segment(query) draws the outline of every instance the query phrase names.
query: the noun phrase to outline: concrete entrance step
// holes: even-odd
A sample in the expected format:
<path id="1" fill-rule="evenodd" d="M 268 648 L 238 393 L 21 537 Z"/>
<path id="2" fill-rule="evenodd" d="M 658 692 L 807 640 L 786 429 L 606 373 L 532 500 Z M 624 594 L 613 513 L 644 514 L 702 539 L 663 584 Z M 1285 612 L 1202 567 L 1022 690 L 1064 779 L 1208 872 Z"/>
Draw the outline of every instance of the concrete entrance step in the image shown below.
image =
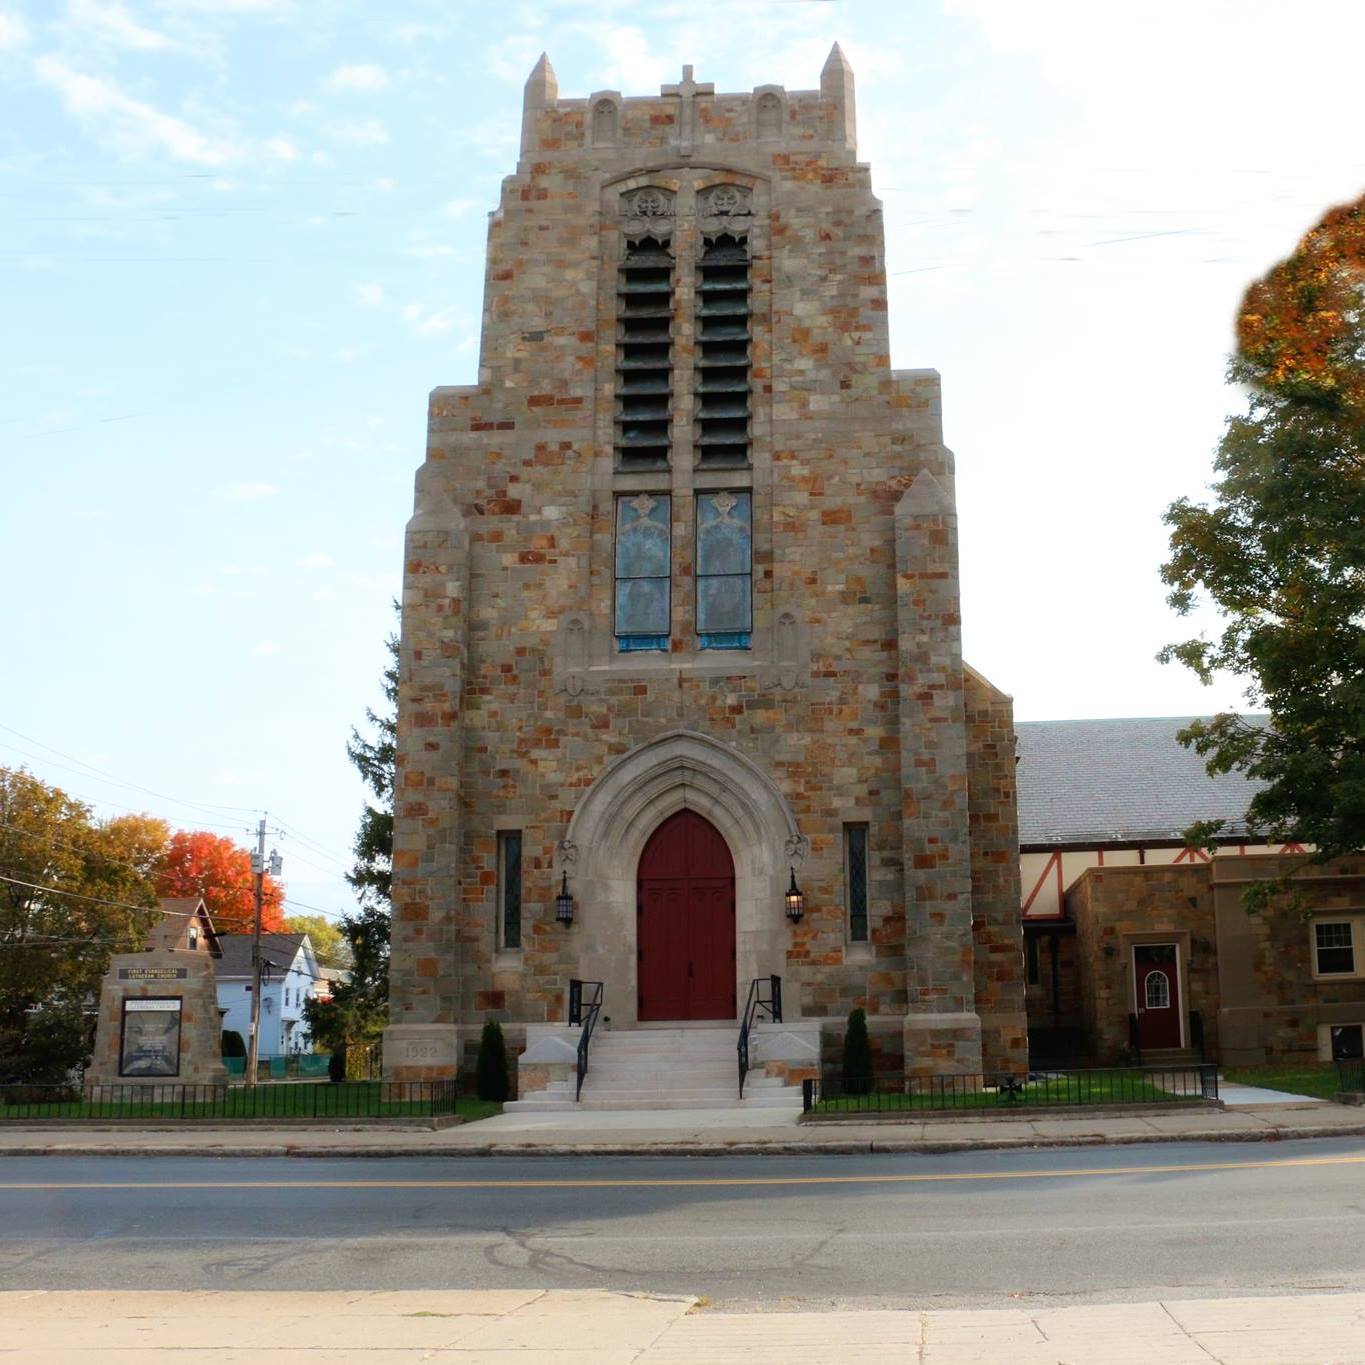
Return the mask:
<path id="1" fill-rule="evenodd" d="M 1171 1049 L 1142 1049 L 1142 1066 L 1156 1068 L 1171 1069 L 1198 1066 L 1201 1060 L 1197 1050 L 1187 1048 Z"/>
<path id="2" fill-rule="evenodd" d="M 801 1088 L 764 1073 L 763 1060 L 793 1060 L 806 1064 L 818 1058 L 819 1024 L 801 1023 L 761 1037 L 757 1029 L 751 1046 L 753 1066 L 746 1079 L 744 1099 L 738 1098 L 737 1058 L 738 1026 L 601 1031 L 593 1034 L 589 1069 L 580 1099 L 575 1099 L 575 1079 L 561 1079 L 504 1107 L 511 1113 L 593 1109 L 598 1110 L 800 1108 Z M 577 1031 L 564 1031 L 548 1043 L 536 1042 L 540 1051 L 531 1060 L 571 1066 L 577 1039 Z"/>

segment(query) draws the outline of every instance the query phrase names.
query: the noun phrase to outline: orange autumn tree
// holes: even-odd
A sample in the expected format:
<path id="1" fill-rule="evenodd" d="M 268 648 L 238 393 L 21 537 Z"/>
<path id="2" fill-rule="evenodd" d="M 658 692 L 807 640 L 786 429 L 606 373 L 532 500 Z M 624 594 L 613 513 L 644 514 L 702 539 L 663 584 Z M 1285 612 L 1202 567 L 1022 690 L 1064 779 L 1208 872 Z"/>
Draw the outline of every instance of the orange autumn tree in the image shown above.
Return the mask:
<path id="1" fill-rule="evenodd" d="M 1294 252 L 1246 290 L 1237 319 L 1238 357 L 1234 377 L 1290 396 L 1324 399 L 1342 404 L 1357 421 L 1365 416 L 1365 368 L 1360 351 L 1363 286 L 1365 282 L 1365 201 L 1364 197 L 1332 209 L 1300 240 Z"/>
<path id="2" fill-rule="evenodd" d="M 249 852 L 229 838 L 202 831 L 179 830 L 172 836 L 159 869 L 156 886 L 159 897 L 187 897 L 202 896 L 218 933 L 243 933 L 252 931 L 254 912 L 254 879 Z M 283 931 L 284 887 L 267 873 L 263 885 L 262 929 L 268 932 Z"/>

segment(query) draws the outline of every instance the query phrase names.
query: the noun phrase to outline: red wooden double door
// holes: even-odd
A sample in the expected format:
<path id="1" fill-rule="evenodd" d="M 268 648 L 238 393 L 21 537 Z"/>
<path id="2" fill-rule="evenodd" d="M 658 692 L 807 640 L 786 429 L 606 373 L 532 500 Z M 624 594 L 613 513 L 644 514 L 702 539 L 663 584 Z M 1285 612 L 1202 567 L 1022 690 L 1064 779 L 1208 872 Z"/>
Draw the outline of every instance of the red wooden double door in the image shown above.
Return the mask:
<path id="1" fill-rule="evenodd" d="M 735 887 L 733 860 L 722 835 L 698 813 L 684 810 L 666 819 L 648 840 L 639 862 L 637 910 L 638 984 L 638 1018 L 642 1021 L 676 1021 L 736 1018 Z"/>

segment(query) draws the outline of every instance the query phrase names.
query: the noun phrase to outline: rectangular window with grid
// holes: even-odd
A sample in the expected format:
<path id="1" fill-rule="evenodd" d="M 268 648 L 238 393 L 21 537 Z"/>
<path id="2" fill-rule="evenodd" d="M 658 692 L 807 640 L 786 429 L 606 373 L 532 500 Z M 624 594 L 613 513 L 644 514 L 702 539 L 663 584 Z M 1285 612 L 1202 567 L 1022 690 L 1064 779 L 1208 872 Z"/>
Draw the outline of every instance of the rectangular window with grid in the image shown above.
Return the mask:
<path id="1" fill-rule="evenodd" d="M 696 625 L 701 649 L 749 649 L 751 641 L 752 623 L 752 560 L 751 493 L 722 491 L 697 496 L 696 605 Z"/>
<path id="2" fill-rule="evenodd" d="M 1316 922 L 1314 927 L 1316 962 L 1317 975 L 1352 975 L 1355 971 L 1355 957 L 1353 937 L 1353 924 L 1349 921 L 1336 922 Z"/>
<path id="3" fill-rule="evenodd" d="M 868 826 L 864 824 L 845 824 L 844 837 L 849 940 L 853 942 L 866 942 L 868 938 Z"/>
<path id="4" fill-rule="evenodd" d="M 522 941 L 522 835 L 520 831 L 500 831 L 498 835 L 498 883 L 499 931 L 502 948 L 519 949 Z"/>
<path id="5" fill-rule="evenodd" d="M 614 630 L 620 652 L 659 650 L 669 650 L 670 622 L 671 525 L 669 496 L 645 494 L 617 498 L 616 513 Z"/>

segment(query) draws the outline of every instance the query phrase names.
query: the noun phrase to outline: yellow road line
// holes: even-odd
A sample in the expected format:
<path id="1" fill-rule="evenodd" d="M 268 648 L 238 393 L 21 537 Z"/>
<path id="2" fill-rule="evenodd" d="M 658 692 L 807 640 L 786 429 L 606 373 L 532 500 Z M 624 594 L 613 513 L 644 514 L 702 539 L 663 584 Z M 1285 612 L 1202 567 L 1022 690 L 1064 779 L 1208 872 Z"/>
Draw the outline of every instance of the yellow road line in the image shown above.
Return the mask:
<path id="1" fill-rule="evenodd" d="M 406 1189 L 435 1190 L 522 1189 L 685 1188 L 913 1184 L 1075 1178 L 1365 1164 L 1365 1154 L 1248 1161 L 1203 1162 L 1026 1171 L 1001 1171 L 790 1176 L 716 1177 L 644 1179 L 525 1179 L 333 1180 L 99 1181 L 39 1182 L 0 1181 L 0 1190 L 58 1191 L 65 1190 Z"/>

